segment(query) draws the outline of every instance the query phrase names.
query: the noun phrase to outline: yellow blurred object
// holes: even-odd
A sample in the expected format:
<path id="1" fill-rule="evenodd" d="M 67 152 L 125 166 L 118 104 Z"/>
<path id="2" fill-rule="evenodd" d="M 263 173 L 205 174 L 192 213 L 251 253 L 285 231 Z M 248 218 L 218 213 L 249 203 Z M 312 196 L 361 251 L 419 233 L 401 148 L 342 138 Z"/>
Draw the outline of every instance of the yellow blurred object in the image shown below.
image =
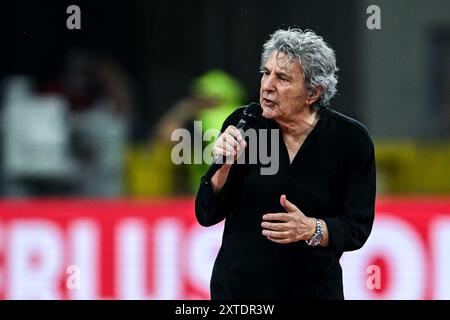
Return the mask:
<path id="1" fill-rule="evenodd" d="M 439 194 L 450 193 L 450 142 L 424 142 L 402 141 L 390 141 L 388 142 L 376 142 L 375 146 L 378 186 L 378 192 L 389 194 L 422 193 L 430 193 Z"/>
<path id="2" fill-rule="evenodd" d="M 438 142 L 388 141 L 384 142 L 377 141 L 375 145 L 378 194 L 450 194 L 450 143 Z M 185 166 L 175 166 L 170 159 L 172 144 L 160 142 L 150 145 L 135 145 L 128 148 L 126 156 L 126 175 L 127 195 L 134 197 L 151 197 L 172 196 L 176 194 L 189 194 L 189 190 L 179 190 L 182 185 L 189 185 L 189 176 Z"/>
<path id="3" fill-rule="evenodd" d="M 151 145 L 144 145 L 130 146 L 127 151 L 126 158 L 126 176 L 127 194 L 135 197 L 164 196 L 173 195 L 175 188 L 175 182 L 176 168 L 170 160 L 170 155 L 172 146 L 168 143 L 155 143 Z"/>

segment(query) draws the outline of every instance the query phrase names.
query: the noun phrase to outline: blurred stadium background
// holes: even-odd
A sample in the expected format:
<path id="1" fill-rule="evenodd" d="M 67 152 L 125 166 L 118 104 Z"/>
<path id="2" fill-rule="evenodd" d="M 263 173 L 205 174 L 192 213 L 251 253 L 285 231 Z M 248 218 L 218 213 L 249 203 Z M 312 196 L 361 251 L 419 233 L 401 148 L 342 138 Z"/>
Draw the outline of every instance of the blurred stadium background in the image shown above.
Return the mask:
<path id="1" fill-rule="evenodd" d="M 0 299 L 209 299 L 209 276 L 220 241 L 222 224 L 206 229 L 196 224 L 193 207 L 196 182 L 206 166 L 174 165 L 170 160 L 171 147 L 170 132 L 179 126 L 192 131 L 192 119 L 202 120 L 205 128 L 217 126 L 234 107 L 258 100 L 260 51 L 263 43 L 276 28 L 293 26 L 316 31 L 335 49 L 340 70 L 337 96 L 332 100 L 332 107 L 365 123 L 375 141 L 378 182 L 376 222 L 370 239 L 362 250 L 344 254 L 342 260 L 346 297 L 350 299 L 450 299 L 450 1 L 444 0 L 422 1 L 418 0 L 276 1 L 153 1 L 136 0 L 132 1 L 6 1 L 1 8 L 0 97 Z M 368 5 L 378 5 L 381 10 L 381 30 L 369 30 L 366 25 Z M 69 30 L 65 24 L 70 15 L 65 9 L 74 3 L 81 8 L 81 30 Z M 374 286 L 372 275 L 378 267 L 382 281 Z"/>

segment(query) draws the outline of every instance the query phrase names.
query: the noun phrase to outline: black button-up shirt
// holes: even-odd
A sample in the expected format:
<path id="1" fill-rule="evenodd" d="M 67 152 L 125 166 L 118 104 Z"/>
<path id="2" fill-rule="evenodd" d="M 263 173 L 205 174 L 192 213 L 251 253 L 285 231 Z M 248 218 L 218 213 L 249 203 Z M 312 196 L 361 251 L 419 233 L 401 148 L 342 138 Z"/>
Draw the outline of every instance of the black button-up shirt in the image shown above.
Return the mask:
<path id="1" fill-rule="evenodd" d="M 279 130 L 279 147 L 271 154 L 273 162 L 278 155 L 279 167 L 275 175 L 261 175 L 261 167 L 269 167 L 270 163 L 263 166 L 259 161 L 255 164 L 233 164 L 224 188 L 217 194 L 213 193 L 209 179 L 202 179 L 196 198 L 195 207 L 197 219 L 202 226 L 210 226 L 226 219 L 221 247 L 214 265 L 211 283 L 211 298 L 216 299 L 291 299 L 302 298 L 325 299 L 343 299 L 342 272 L 339 262 L 342 252 L 358 249 L 365 243 L 372 229 L 374 214 L 376 181 L 375 174 L 374 145 L 366 129 L 361 123 L 330 108 L 324 108 L 319 111 L 319 121 L 304 142 L 291 163 L 285 143 Z M 306 216 L 323 219 L 328 227 L 329 247 L 310 247 L 304 241 L 288 244 L 274 243 L 262 235 L 262 216 L 267 213 L 286 212 L 279 202 L 281 194 L 286 194 L 287 199 L 298 207 Z M 261 117 L 253 128 L 269 130 L 266 141 L 271 151 L 270 132 L 280 129 L 275 121 Z M 226 119 L 221 132 L 230 124 L 236 125 L 243 114 L 243 108 L 239 108 Z M 246 147 L 246 159 L 250 160 Z"/>

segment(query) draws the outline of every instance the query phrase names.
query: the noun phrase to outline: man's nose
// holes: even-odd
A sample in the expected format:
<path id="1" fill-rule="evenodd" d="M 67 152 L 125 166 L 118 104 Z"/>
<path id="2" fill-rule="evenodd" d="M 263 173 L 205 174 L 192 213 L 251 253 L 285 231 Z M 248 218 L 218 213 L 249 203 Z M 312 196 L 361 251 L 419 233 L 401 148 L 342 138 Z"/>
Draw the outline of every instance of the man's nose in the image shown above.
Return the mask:
<path id="1" fill-rule="evenodd" d="M 273 91 L 274 89 L 274 78 L 272 74 L 271 74 L 267 76 L 262 78 L 261 83 L 261 87 L 263 91 Z"/>

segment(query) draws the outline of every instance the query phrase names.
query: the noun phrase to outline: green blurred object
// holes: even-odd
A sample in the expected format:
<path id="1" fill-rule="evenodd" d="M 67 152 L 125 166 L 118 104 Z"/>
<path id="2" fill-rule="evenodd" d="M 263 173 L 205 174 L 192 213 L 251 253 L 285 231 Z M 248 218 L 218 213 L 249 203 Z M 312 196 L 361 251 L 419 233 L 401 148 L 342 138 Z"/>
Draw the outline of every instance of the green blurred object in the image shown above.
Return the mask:
<path id="1" fill-rule="evenodd" d="M 193 95 L 213 99 L 218 101 L 217 105 L 210 106 L 199 111 L 196 120 L 202 121 L 202 134 L 211 129 L 215 129 L 220 130 L 224 121 L 237 107 L 241 106 L 246 98 L 246 95 L 242 85 L 238 81 L 222 70 L 213 70 L 206 73 L 200 77 L 193 83 L 192 90 Z M 188 171 L 191 188 L 193 193 L 197 192 L 201 177 L 207 170 L 209 165 L 205 163 L 201 164 L 193 164 L 189 165 Z M 202 143 L 204 149 L 210 142 L 206 141 Z"/>
<path id="2" fill-rule="evenodd" d="M 192 95 L 218 99 L 223 103 L 238 104 L 242 102 L 246 97 L 242 84 L 225 72 L 217 69 L 216 70 L 212 70 L 199 77 L 192 85 Z"/>

